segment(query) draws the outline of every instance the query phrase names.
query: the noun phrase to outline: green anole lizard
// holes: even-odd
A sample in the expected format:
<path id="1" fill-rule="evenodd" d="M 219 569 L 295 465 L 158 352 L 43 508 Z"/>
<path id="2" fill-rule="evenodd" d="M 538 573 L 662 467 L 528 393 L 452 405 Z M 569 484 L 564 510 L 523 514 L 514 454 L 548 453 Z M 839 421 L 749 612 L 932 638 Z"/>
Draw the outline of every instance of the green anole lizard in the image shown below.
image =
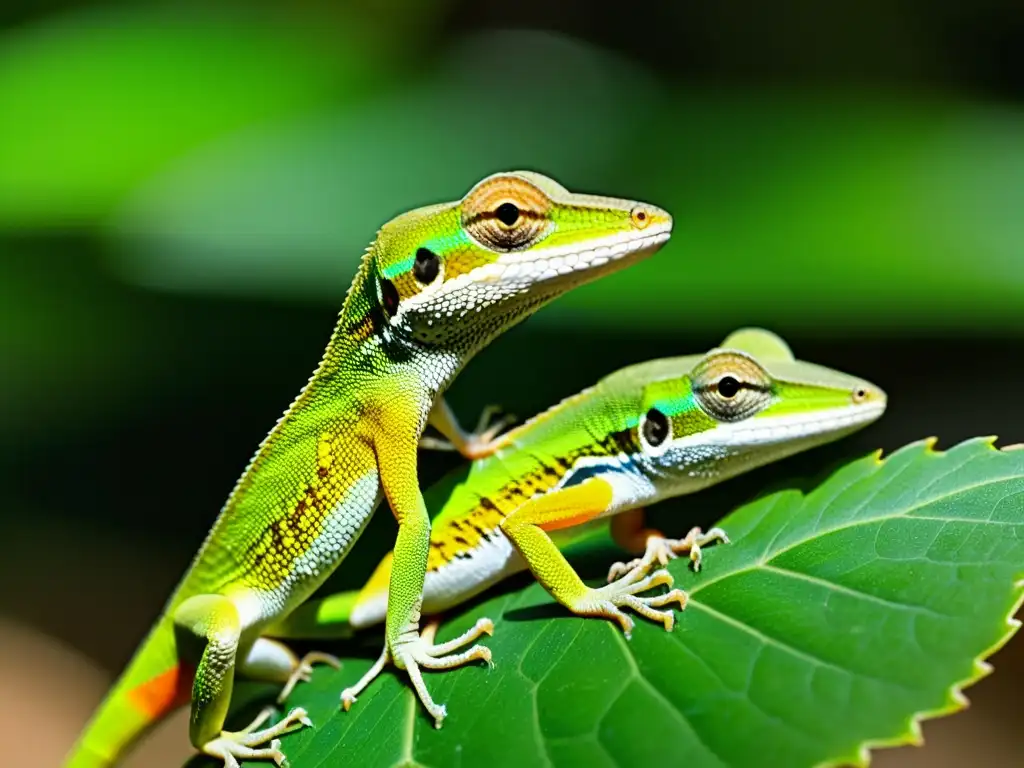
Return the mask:
<path id="1" fill-rule="evenodd" d="M 686 596 L 679 589 L 647 597 L 639 594 L 657 585 L 673 585 L 667 570 L 650 571 L 683 553 L 699 568 L 702 545 L 727 539 L 724 531 L 692 529 L 683 539 L 668 539 L 644 525 L 643 507 L 664 499 L 694 492 L 753 468 L 844 436 L 880 418 L 887 404 L 884 392 L 867 381 L 794 359 L 785 341 L 768 331 L 743 328 L 707 354 L 655 360 L 621 369 L 499 438 L 497 451 L 473 464 L 464 481 L 453 489 L 433 521 L 423 611 L 433 615 L 468 599 L 510 575 L 528 568 L 555 599 L 575 614 L 611 618 L 629 635 L 634 624 L 623 607 L 672 629 L 673 613 L 658 608 L 674 602 L 684 607 Z M 361 590 L 310 601 L 267 633 L 279 637 L 342 636 L 384 620 L 387 606 L 387 587 L 393 561 L 388 554 Z M 625 549 L 643 554 L 635 560 L 610 567 L 607 586 L 593 588 L 583 584 L 560 551 L 590 535 L 601 525 L 609 525 L 613 539 Z"/>
<path id="2" fill-rule="evenodd" d="M 671 216 L 654 206 L 626 200 L 570 193 L 551 179 L 528 171 L 492 175 L 476 184 L 461 201 L 429 206 L 403 214 L 384 225 L 362 260 L 321 363 L 305 387 L 261 445 L 229 497 L 206 540 L 148 636 L 76 744 L 67 765 L 74 768 L 111 766 L 146 729 L 176 707 L 190 704 L 190 740 L 196 748 L 234 767 L 239 759 L 285 760 L 277 737 L 291 729 L 311 724 L 304 710 L 294 709 L 275 725 L 263 729 L 264 715 L 242 732 L 223 731 L 235 673 L 283 683 L 301 676 L 320 655 L 299 660 L 278 642 L 261 637 L 266 626 L 283 619 L 313 593 L 348 554 L 380 501 L 386 498 L 399 524 L 389 585 L 384 648 L 380 659 L 406 671 L 426 708 L 439 720 L 445 709 L 431 700 L 419 668 L 449 669 L 474 659 L 490 660 L 489 650 L 478 645 L 460 653 L 451 652 L 492 630 L 485 620 L 454 642 L 437 647 L 419 633 L 420 605 L 429 550 L 430 523 L 417 480 L 417 446 L 428 421 L 469 456 L 488 453 L 487 439 L 475 440 L 460 431 L 440 396 L 467 361 L 496 336 L 569 289 L 618 270 L 657 250 L 671 236 Z M 355 698 L 343 691 L 346 709 Z"/>

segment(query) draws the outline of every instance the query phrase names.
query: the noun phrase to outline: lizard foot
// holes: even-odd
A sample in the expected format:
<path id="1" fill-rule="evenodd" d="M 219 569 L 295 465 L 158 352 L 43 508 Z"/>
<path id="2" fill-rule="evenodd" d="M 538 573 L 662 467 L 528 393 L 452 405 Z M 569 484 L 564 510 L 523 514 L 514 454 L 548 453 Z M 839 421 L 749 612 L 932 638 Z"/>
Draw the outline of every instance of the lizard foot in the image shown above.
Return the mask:
<path id="1" fill-rule="evenodd" d="M 491 419 L 502 410 L 497 405 L 489 405 L 483 409 L 475 429 L 465 435 L 463 446 L 458 446 L 446 439 L 429 436 L 422 436 L 419 444 L 422 449 L 452 451 L 458 451 L 467 459 L 474 460 L 488 456 L 496 450 L 500 443 L 499 436 L 504 430 L 515 422 L 516 418 L 513 414 L 505 414 L 491 424 Z"/>
<path id="2" fill-rule="evenodd" d="M 729 538 L 723 529 L 715 527 L 704 533 L 698 526 L 691 529 L 684 539 L 669 539 L 659 536 L 650 536 L 647 540 L 646 550 L 643 556 L 627 562 L 617 562 L 610 567 L 607 579 L 609 583 L 634 570 L 639 570 L 641 575 L 648 573 L 656 563 L 664 568 L 670 560 L 688 552 L 695 571 L 699 571 L 702 560 L 702 547 L 715 542 L 729 543 Z"/>
<path id="3" fill-rule="evenodd" d="M 638 593 L 663 585 L 671 587 L 674 579 L 667 570 L 660 570 L 648 576 L 638 569 L 633 569 L 616 581 L 602 587 L 589 589 L 572 607 L 573 612 L 582 615 L 604 617 L 618 622 L 628 640 L 635 622 L 619 608 L 629 608 L 645 618 L 662 623 L 666 631 L 671 631 L 674 625 L 674 616 L 671 610 L 656 610 L 673 602 L 678 602 L 680 609 L 685 608 L 688 598 L 684 591 L 675 588 L 663 594 L 639 598 Z"/>
<path id="4" fill-rule="evenodd" d="M 402 634 L 391 651 L 387 645 L 381 655 L 371 668 L 353 687 L 345 689 L 341 695 L 341 703 L 345 711 L 349 710 L 359 694 L 379 675 L 388 661 L 393 661 L 397 668 L 406 670 L 421 702 L 434 719 L 436 728 L 440 728 L 446 716 L 446 707 L 434 702 L 425 685 L 420 668 L 436 670 L 449 670 L 475 660 L 482 660 L 492 667 L 490 650 L 486 646 L 474 645 L 464 652 L 452 652 L 484 635 L 493 635 L 493 622 L 489 619 L 479 619 L 471 629 L 450 641 L 434 645 L 433 639 L 438 626 L 437 622 L 430 622 L 420 635 L 414 625 Z"/>
<path id="5" fill-rule="evenodd" d="M 280 747 L 281 743 L 278 737 L 296 729 L 295 727 L 312 726 L 312 722 L 303 708 L 294 709 L 275 725 L 262 730 L 258 730 L 274 711 L 272 707 L 266 707 L 251 724 L 244 729 L 236 732 L 222 731 L 220 737 L 212 740 L 202 747 L 202 752 L 210 756 L 222 759 L 224 768 L 239 768 L 239 760 L 272 760 L 279 766 L 284 765 L 286 758 Z"/>
<path id="6" fill-rule="evenodd" d="M 288 679 L 278 697 L 277 702 L 283 704 L 299 682 L 310 682 L 313 670 L 313 664 L 322 663 L 340 670 L 341 664 L 338 658 L 326 653 L 314 651 L 306 654 L 300 660 Z"/>

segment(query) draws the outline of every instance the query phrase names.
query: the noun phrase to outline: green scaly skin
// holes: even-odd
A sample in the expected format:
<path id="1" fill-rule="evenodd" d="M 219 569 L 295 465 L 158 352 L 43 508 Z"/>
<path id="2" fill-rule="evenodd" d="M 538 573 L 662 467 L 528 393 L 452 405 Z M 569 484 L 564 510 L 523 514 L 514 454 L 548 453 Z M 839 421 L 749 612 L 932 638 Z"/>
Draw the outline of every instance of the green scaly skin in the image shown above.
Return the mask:
<path id="1" fill-rule="evenodd" d="M 423 610 L 435 614 L 472 597 L 511 574 L 529 568 L 552 596 L 574 613 L 615 619 L 628 636 L 634 624 L 623 607 L 673 628 L 673 613 L 658 609 L 674 601 L 684 606 L 686 597 L 679 589 L 649 597 L 638 594 L 673 580 L 667 571 L 650 571 L 683 553 L 699 568 L 702 545 L 727 540 L 723 531 L 692 529 L 684 539 L 672 540 L 644 526 L 642 507 L 664 499 L 694 492 L 743 472 L 842 437 L 871 423 L 885 412 L 886 396 L 879 388 L 863 380 L 795 359 L 784 341 L 767 331 L 743 328 L 707 354 L 656 360 L 622 369 L 501 437 L 495 453 L 473 464 L 463 482 L 452 489 L 447 478 L 437 485 L 438 492 L 450 492 L 433 521 Z M 342 636 L 385 619 L 392 557 L 388 555 L 362 589 L 309 602 L 267 633 L 276 636 Z M 594 589 L 583 584 L 560 551 L 593 535 L 596 528 L 610 525 L 613 539 L 641 557 L 611 566 L 608 586 Z M 740 385 L 733 393 L 728 378 Z"/>
<path id="2" fill-rule="evenodd" d="M 428 421 L 468 455 L 480 455 L 480 443 L 458 430 L 440 396 L 464 364 L 497 335 L 567 290 L 620 269 L 657 250 L 670 237 L 671 217 L 659 208 L 628 200 L 573 194 L 539 173 L 516 172 L 492 175 L 478 183 L 462 200 L 413 210 L 385 224 L 363 258 L 319 368 L 257 451 L 156 625 L 81 736 L 66 764 L 72 768 L 111 766 L 146 729 L 177 706 L 191 705 L 190 740 L 196 748 L 234 767 L 239 759 L 284 760 L 277 737 L 310 721 L 302 710 L 292 710 L 279 724 L 261 729 L 262 717 L 241 733 L 223 732 L 235 673 L 283 683 L 302 679 L 317 656 L 299 661 L 282 645 L 261 636 L 267 626 L 283 619 L 315 591 L 350 551 L 380 501 L 386 497 L 399 524 L 389 585 L 384 649 L 377 671 L 388 661 L 407 671 L 424 705 L 440 723 L 445 710 L 430 699 L 419 668 L 449 668 L 473 659 L 490 659 L 484 646 L 448 656 L 457 643 L 436 648 L 420 638 L 418 625 L 429 543 L 429 520 L 417 481 L 417 446 Z M 490 629 L 484 623 L 460 639 L 466 644 Z M 343 697 L 346 709 L 355 698 L 351 690 Z"/>

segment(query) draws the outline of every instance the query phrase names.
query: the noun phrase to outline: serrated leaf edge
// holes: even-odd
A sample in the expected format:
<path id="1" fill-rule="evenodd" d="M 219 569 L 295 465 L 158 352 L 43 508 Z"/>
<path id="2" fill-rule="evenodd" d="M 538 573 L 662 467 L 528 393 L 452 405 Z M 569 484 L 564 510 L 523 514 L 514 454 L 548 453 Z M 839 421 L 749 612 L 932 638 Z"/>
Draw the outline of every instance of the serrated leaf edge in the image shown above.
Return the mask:
<path id="1" fill-rule="evenodd" d="M 904 746 L 922 746 L 925 742 L 921 728 L 921 722 L 958 713 L 968 708 L 971 703 L 963 691 L 991 674 L 995 668 L 985 660 L 1005 646 L 1021 627 L 1021 621 L 1014 618 L 1024 603 L 1024 577 L 1013 584 L 1013 589 L 1017 591 L 1016 599 L 1004 619 L 1006 631 L 993 645 L 981 652 L 973 661 L 973 670 L 971 675 L 952 684 L 947 690 L 947 704 L 934 709 L 916 712 L 910 715 L 903 733 L 891 738 L 865 740 L 858 745 L 856 761 L 851 762 L 846 758 L 830 760 L 816 764 L 814 768 L 842 768 L 853 765 L 857 768 L 869 768 L 871 761 L 871 750 Z M 1013 444 L 1002 448 L 996 448 L 997 435 L 973 437 L 956 445 L 977 441 L 986 444 L 989 449 L 999 452 L 1011 451 L 1024 449 L 1024 443 Z M 948 451 L 935 450 L 938 437 L 930 437 L 904 446 L 899 451 L 906 450 L 923 443 L 926 454 L 942 455 Z M 880 449 L 872 454 L 880 466 L 890 457 L 882 457 L 884 452 Z"/>

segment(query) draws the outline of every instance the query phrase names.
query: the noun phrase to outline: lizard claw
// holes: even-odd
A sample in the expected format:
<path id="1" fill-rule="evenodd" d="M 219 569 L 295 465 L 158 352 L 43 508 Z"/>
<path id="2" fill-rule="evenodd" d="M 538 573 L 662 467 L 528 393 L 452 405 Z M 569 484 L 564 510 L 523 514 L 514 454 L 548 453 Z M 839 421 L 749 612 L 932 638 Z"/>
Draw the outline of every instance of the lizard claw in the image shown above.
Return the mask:
<path id="1" fill-rule="evenodd" d="M 281 749 L 280 736 L 302 727 L 312 727 L 312 722 L 304 708 L 294 708 L 280 721 L 269 728 L 258 730 L 274 710 L 269 707 L 263 710 L 252 723 L 244 729 L 236 732 L 222 731 L 220 736 L 203 745 L 202 752 L 208 755 L 222 760 L 224 768 L 239 768 L 239 760 L 271 760 L 279 766 L 286 764 L 286 758 Z"/>
<path id="2" fill-rule="evenodd" d="M 341 694 L 341 707 L 348 712 L 358 696 L 380 673 L 390 660 L 397 668 L 406 670 L 421 702 L 434 719 L 435 727 L 440 728 L 447 715 L 446 706 L 434 702 L 427 689 L 420 668 L 435 670 L 449 670 L 475 660 L 484 660 L 489 667 L 493 667 L 491 651 L 486 646 L 474 645 L 463 652 L 452 652 L 483 635 L 493 635 L 494 624 L 490 619 L 482 618 L 471 629 L 450 641 L 434 645 L 433 640 L 438 624 L 432 621 L 420 634 L 414 624 L 402 634 L 391 650 L 386 645 L 381 655 L 371 668 L 353 687 L 345 689 Z"/>
<path id="3" fill-rule="evenodd" d="M 341 665 L 340 660 L 336 657 L 326 653 L 313 651 L 302 657 L 281 691 L 277 699 L 278 704 L 285 702 L 299 682 L 309 682 L 312 676 L 313 664 L 320 663 L 326 664 L 335 669 L 340 669 Z"/>
<path id="4" fill-rule="evenodd" d="M 671 610 L 656 610 L 673 602 L 678 602 L 680 610 L 685 608 L 688 598 L 687 594 L 679 589 L 672 589 L 665 593 L 641 598 L 638 593 L 663 585 L 671 587 L 674 580 L 668 570 L 660 570 L 648 576 L 634 568 L 621 578 L 603 587 L 589 590 L 571 609 L 577 614 L 604 617 L 617 622 L 627 639 L 631 637 L 634 621 L 620 609 L 629 608 L 644 617 L 662 624 L 667 632 L 672 630 L 675 618 Z"/>
<path id="5" fill-rule="evenodd" d="M 505 414 L 491 424 L 491 419 L 502 410 L 499 406 L 489 405 L 483 409 L 475 429 L 462 438 L 462 444 L 458 445 L 447 439 L 430 436 L 421 436 L 419 444 L 420 448 L 431 450 L 456 451 L 469 460 L 474 460 L 491 455 L 500 445 L 499 435 L 516 421 L 514 414 Z"/>
<path id="6" fill-rule="evenodd" d="M 702 548 L 714 542 L 729 543 L 729 539 L 725 531 L 717 527 L 711 529 L 705 534 L 699 527 L 695 527 L 682 539 L 669 539 L 659 536 L 649 536 L 644 556 L 625 562 L 616 562 L 610 568 L 606 579 L 610 583 L 634 570 L 640 571 L 640 575 L 646 574 L 657 564 L 663 567 L 671 560 L 687 552 L 695 571 L 699 571 L 702 563 Z"/>

